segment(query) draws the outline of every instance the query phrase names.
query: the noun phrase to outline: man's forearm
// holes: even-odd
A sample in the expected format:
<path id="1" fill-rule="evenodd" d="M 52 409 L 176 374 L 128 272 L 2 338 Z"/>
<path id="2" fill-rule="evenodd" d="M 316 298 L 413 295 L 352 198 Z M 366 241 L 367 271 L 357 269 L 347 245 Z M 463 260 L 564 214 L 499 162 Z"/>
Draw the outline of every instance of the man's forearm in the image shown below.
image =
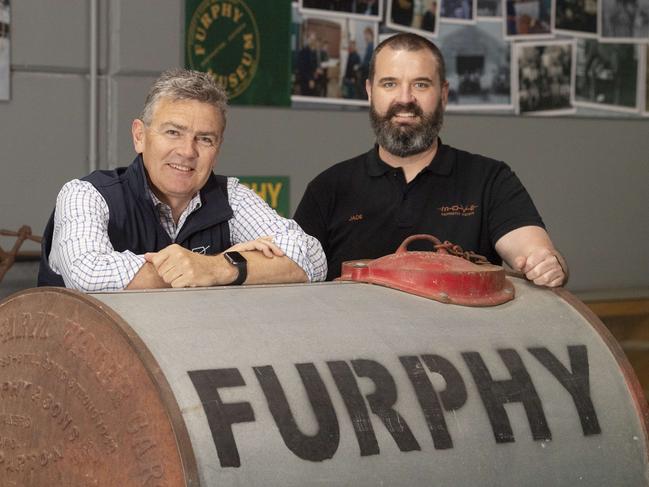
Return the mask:
<path id="1" fill-rule="evenodd" d="M 125 289 L 129 290 L 140 289 L 149 289 L 167 288 L 172 287 L 164 281 L 159 275 L 153 265 L 147 262 L 140 269 Z"/>
<path id="2" fill-rule="evenodd" d="M 265 284 L 286 283 L 307 282 L 307 276 L 303 269 L 297 265 L 294 261 L 285 256 L 275 256 L 271 258 L 266 257 L 259 251 L 240 252 L 248 260 L 247 265 L 248 273 L 245 284 Z M 227 262 L 225 263 L 231 267 L 233 266 Z"/>
<path id="3" fill-rule="evenodd" d="M 174 244 L 158 252 L 144 254 L 148 264 L 140 270 L 127 289 L 146 288 L 156 288 L 163 287 L 163 283 L 174 288 L 189 287 L 202 287 L 228 285 L 237 280 L 238 272 L 237 268 L 226 260 L 223 253 L 209 256 L 194 253 Z M 245 249 L 239 249 L 231 248 L 238 251 L 247 259 L 247 277 L 244 284 L 265 284 L 299 282 L 308 281 L 306 273 L 296 263 L 286 256 L 276 255 L 265 256 L 262 251 Z M 256 244 L 251 241 L 250 245 Z"/>

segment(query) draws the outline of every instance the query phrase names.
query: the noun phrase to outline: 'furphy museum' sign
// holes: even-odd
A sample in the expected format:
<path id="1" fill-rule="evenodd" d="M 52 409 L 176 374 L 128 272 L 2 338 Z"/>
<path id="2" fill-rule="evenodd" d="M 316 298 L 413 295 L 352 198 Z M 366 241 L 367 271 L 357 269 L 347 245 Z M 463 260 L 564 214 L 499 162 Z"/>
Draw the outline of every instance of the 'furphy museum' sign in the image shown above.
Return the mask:
<path id="1" fill-rule="evenodd" d="M 291 4 L 288 0 L 186 0 L 185 64 L 187 68 L 210 73 L 227 92 L 233 104 L 290 105 L 290 56 L 289 47 Z"/>

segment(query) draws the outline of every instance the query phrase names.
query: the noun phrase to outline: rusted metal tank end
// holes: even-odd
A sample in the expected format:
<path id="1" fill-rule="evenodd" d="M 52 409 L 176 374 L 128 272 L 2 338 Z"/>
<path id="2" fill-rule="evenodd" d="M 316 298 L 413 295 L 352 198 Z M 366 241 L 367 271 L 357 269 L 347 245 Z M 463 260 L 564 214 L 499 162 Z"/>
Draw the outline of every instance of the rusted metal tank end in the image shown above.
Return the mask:
<path id="1" fill-rule="evenodd" d="M 126 323 L 110 309 L 92 297 L 74 291 L 58 288 L 39 288 L 18 293 L 0 302 L 0 477 L 2 485 L 21 486 L 195 486 L 199 484 L 196 463 L 184 422 L 168 383 L 150 352 Z"/>

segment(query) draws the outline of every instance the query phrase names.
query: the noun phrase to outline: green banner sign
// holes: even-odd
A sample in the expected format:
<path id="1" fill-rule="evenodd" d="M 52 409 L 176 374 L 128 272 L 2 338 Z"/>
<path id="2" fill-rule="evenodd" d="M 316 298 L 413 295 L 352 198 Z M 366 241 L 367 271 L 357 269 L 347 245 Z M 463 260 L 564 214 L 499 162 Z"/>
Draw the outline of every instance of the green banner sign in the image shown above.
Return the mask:
<path id="1" fill-rule="evenodd" d="M 238 178 L 240 182 L 254 191 L 265 201 L 283 217 L 290 218 L 290 208 L 289 197 L 290 199 L 289 177 L 285 176 L 242 176 Z"/>
<path id="2" fill-rule="evenodd" d="M 232 104 L 277 105 L 290 106 L 290 46 L 291 0 L 186 0 L 185 63 L 187 68 L 210 73 L 227 92 Z"/>

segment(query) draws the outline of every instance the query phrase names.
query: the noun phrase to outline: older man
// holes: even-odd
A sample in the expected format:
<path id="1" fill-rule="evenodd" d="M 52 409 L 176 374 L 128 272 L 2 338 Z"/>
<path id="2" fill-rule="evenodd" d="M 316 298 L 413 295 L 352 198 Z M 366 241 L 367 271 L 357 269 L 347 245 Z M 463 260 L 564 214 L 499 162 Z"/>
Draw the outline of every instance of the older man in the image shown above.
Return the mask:
<path id="1" fill-rule="evenodd" d="M 294 282 L 322 280 L 326 273 L 326 261 L 319 242 L 304 233 L 294 221 L 281 218 L 255 194 L 236 180 L 213 174 L 225 130 L 226 95 L 209 74 L 183 70 L 173 70 L 164 73 L 152 86 L 140 118 L 132 123 L 133 144 L 138 155 L 130 166 L 112 171 L 97 171 L 80 180 L 73 180 L 64 185 L 58 196 L 55 210 L 44 233 L 39 285 L 63 285 L 85 291 L 170 287 L 188 287 L 239 284 Z"/>
<path id="2" fill-rule="evenodd" d="M 448 97 L 448 83 L 445 79 L 444 61 L 438 48 L 425 38 L 412 34 L 400 34 L 383 41 L 374 52 L 366 87 L 370 102 L 370 118 L 378 144 L 368 152 L 329 168 L 310 182 L 294 217 L 306 231 L 320 240 L 327 255 L 329 266 L 328 280 L 340 276 L 342 261 L 378 257 L 394 252 L 406 237 L 415 234 L 428 233 L 485 256 L 493 263 L 505 261 L 537 284 L 552 287 L 562 285 L 567 277 L 567 265 L 552 243 L 528 194 L 518 179 L 505 163 L 445 146 L 438 138 Z"/>

